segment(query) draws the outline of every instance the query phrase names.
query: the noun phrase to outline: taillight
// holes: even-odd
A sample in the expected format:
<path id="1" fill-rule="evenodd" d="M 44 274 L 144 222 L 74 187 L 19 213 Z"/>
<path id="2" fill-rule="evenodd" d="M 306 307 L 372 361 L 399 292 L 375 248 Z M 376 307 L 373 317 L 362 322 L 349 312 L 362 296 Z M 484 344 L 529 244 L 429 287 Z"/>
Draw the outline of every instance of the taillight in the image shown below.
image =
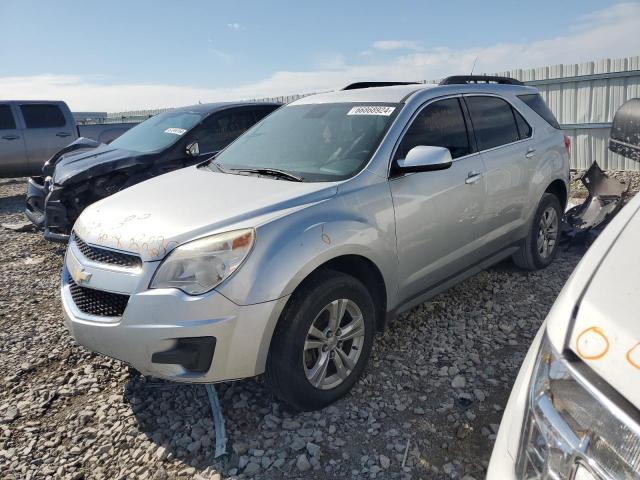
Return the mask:
<path id="1" fill-rule="evenodd" d="M 564 136 L 564 146 L 568 156 L 570 157 L 571 155 L 571 139 L 569 136 L 565 135 Z"/>

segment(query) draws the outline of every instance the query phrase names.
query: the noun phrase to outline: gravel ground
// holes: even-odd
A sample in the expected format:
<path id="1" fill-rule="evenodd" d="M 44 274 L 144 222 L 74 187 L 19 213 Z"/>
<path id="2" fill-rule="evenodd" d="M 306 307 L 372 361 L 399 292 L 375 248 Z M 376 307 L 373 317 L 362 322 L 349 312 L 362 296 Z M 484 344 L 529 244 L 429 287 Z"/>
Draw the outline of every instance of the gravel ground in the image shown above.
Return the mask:
<path id="1" fill-rule="evenodd" d="M 321 412 L 295 414 L 273 397 L 259 378 L 217 385 L 227 429 L 229 455 L 214 460 L 214 436 L 211 412 L 204 387 L 170 384 L 138 375 L 122 363 L 91 353 L 75 344 L 63 326 L 58 290 L 63 248 L 44 241 L 39 233 L 16 233 L 0 228 L 2 251 L 0 262 L 0 352 L 0 478 L 134 478 L 138 479 L 303 478 L 483 478 L 506 400 L 528 346 L 562 286 L 584 252 L 580 246 L 559 253 L 557 260 L 543 272 L 523 273 L 506 261 L 405 314 L 377 338 L 369 367 L 351 394 Z M 25 181 L 0 180 L 0 222 L 22 220 Z"/>

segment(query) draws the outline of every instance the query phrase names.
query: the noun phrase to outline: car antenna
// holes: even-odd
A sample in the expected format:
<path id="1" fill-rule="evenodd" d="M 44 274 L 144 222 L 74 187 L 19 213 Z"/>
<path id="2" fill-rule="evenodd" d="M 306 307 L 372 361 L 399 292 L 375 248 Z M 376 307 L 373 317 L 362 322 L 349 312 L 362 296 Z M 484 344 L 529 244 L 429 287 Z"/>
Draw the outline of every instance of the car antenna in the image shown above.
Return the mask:
<path id="1" fill-rule="evenodd" d="M 477 60 L 478 60 L 478 59 L 477 55 L 474 60 L 470 74 L 471 75 L 473 75 L 473 72 L 475 68 Z"/>

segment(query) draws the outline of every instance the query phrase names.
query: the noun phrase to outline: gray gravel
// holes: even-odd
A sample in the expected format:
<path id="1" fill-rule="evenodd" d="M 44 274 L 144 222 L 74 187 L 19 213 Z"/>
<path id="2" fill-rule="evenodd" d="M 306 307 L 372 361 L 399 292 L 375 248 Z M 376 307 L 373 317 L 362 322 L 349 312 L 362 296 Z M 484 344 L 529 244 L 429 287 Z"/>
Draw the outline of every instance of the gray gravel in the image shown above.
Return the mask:
<path id="1" fill-rule="evenodd" d="M 553 265 L 544 271 L 525 274 L 506 261 L 405 314 L 377 339 L 368 370 L 350 395 L 320 412 L 296 414 L 274 399 L 259 378 L 217 385 L 227 427 L 229 455 L 215 460 L 213 423 L 205 389 L 201 386 L 170 384 L 138 375 L 120 362 L 91 353 L 75 345 L 63 326 L 58 297 L 59 273 L 64 249 L 43 241 L 39 233 L 17 233 L 2 229 L 0 267 L 0 363 L 0 478 L 137 478 L 141 479 L 302 478 L 483 478 L 503 409 L 524 353 L 562 286 L 584 252 L 579 246 L 560 253 Z M 22 220 L 24 181 L 0 180 L 0 222 Z"/>

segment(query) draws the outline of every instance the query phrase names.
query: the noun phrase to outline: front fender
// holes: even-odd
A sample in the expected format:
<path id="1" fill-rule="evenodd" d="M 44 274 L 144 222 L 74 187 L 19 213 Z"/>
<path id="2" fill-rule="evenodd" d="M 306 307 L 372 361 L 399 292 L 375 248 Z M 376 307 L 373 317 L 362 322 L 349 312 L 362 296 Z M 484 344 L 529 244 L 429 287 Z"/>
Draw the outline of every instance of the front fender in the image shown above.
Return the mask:
<path id="1" fill-rule="evenodd" d="M 328 261 L 344 255 L 359 255 L 373 262 L 379 269 L 385 282 L 389 306 L 395 302 L 397 291 L 396 287 L 397 261 L 393 209 L 387 183 L 382 182 L 347 194 L 340 194 L 326 201 L 315 204 L 257 228 L 255 248 L 239 271 L 217 290 L 237 304 L 246 305 L 274 300 L 291 294 L 309 274 Z"/>

